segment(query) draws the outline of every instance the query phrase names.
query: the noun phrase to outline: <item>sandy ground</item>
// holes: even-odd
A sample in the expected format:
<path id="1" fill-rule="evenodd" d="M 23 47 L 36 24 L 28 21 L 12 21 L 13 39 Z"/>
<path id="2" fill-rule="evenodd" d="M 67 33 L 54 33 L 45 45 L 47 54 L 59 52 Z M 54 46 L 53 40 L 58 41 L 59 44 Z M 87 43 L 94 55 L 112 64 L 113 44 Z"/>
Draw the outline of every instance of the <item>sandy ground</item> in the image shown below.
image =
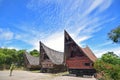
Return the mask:
<path id="1" fill-rule="evenodd" d="M 94 78 L 85 78 L 70 76 L 65 76 L 52 74 L 44 73 L 37 73 L 26 71 L 13 71 L 13 74 L 10 78 L 9 73 L 9 71 L 0 71 L 0 80 L 97 80 Z"/>

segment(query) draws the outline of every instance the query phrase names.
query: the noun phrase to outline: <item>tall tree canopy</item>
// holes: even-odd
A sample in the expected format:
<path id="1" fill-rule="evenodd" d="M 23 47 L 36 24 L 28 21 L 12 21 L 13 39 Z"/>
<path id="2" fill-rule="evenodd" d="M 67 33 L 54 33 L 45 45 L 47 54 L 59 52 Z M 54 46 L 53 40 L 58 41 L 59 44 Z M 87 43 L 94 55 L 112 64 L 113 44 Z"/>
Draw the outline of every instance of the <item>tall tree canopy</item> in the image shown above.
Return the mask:
<path id="1" fill-rule="evenodd" d="M 109 38 L 114 42 L 116 43 L 120 43 L 120 24 L 118 27 L 112 30 L 110 30 L 112 31 L 108 33 Z"/>

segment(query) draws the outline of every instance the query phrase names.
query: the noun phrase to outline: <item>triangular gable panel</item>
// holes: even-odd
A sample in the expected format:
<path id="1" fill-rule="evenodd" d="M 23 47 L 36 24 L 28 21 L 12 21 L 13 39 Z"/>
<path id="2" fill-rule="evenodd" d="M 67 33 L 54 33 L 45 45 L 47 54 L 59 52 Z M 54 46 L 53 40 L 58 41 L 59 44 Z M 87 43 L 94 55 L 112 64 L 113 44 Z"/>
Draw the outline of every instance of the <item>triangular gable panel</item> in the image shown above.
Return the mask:
<path id="1" fill-rule="evenodd" d="M 73 57 L 80 57 L 85 56 L 89 58 L 87 59 L 91 59 L 89 60 L 94 61 L 91 57 L 95 57 L 94 59 L 97 57 L 93 56 L 94 55 L 90 52 L 90 49 L 86 48 L 88 49 L 83 49 L 77 45 L 73 39 L 71 37 L 65 30 L 64 32 L 65 37 L 64 40 L 64 47 L 65 45 L 64 50 L 64 58 L 65 60 Z M 91 55 L 92 55 L 92 56 L 91 56 Z"/>
<path id="2" fill-rule="evenodd" d="M 40 63 L 45 60 L 48 59 L 46 60 L 50 60 L 50 59 L 46 53 L 43 47 L 44 44 L 41 42 L 40 43 Z"/>
<path id="3" fill-rule="evenodd" d="M 65 30 L 64 36 L 65 35 L 64 41 L 65 39 L 64 43 L 65 42 L 64 46 L 65 45 L 64 53 L 66 57 L 66 59 L 72 57 L 79 56 L 83 56 L 84 54 L 82 50 L 80 48 L 70 36 Z"/>

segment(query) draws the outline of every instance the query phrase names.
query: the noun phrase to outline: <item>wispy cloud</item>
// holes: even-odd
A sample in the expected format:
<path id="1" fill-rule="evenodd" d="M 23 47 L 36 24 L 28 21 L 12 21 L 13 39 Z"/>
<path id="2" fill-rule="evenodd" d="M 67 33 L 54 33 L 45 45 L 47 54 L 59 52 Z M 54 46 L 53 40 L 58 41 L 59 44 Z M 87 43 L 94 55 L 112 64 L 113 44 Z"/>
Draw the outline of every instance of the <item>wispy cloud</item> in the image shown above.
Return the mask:
<path id="1" fill-rule="evenodd" d="M 101 7 L 100 5 L 105 1 L 103 0 L 98 0 L 100 1 L 96 0 L 95 1 L 91 1 L 93 2 L 89 5 L 87 6 L 91 6 L 86 10 L 85 10 L 84 14 L 85 16 L 89 14 L 95 9 Z"/>
<path id="2" fill-rule="evenodd" d="M 43 39 L 42 41 L 49 47 L 56 50 L 61 51 L 65 50 L 64 49 L 64 35 L 63 31 L 59 32 L 58 32 L 51 34 L 52 35 L 48 37 Z"/>
<path id="3" fill-rule="evenodd" d="M 110 45 L 114 42 L 110 41 L 108 41 L 106 42 L 101 44 L 96 47 L 98 48 L 103 47 L 107 45 Z"/>
<path id="4" fill-rule="evenodd" d="M 104 15 L 104 17 L 100 18 L 102 17 L 98 16 L 99 14 L 111 6 L 112 2 L 112 0 L 104 1 L 106 0 L 90 0 L 86 2 L 87 1 L 81 0 L 68 0 L 70 1 L 64 0 L 31 0 L 31 2 L 27 4 L 27 8 L 28 8 L 36 12 L 38 19 L 34 21 L 34 25 L 32 25 L 33 27 L 38 26 L 40 29 L 34 29 L 33 32 L 29 31 L 33 34 L 43 34 L 44 37 L 41 38 L 41 36 L 31 35 L 31 38 L 35 37 L 34 38 L 36 39 L 30 39 L 25 42 L 27 42 L 31 44 L 36 48 L 38 49 L 38 41 L 41 40 L 47 45 L 52 48 L 54 49 L 63 51 L 63 44 L 64 40 L 63 35 L 63 30 L 66 29 L 71 35 L 75 40 L 76 42 L 80 44 L 81 42 L 86 40 L 89 39 L 94 36 L 94 34 L 102 29 L 103 28 L 99 26 L 104 24 L 102 23 L 106 23 L 109 22 L 110 19 L 107 16 L 109 15 Z M 48 26 L 47 27 L 49 29 L 43 30 L 46 32 L 40 32 L 38 31 L 43 27 L 39 27 L 42 25 L 37 24 L 39 20 L 40 20 L 43 19 L 45 25 L 54 25 L 54 27 L 53 28 Z M 94 14 L 90 14 L 93 12 L 94 12 Z M 27 29 L 30 27 L 26 27 Z M 102 20 L 107 19 L 104 21 Z M 48 30 L 48 33 L 45 33 L 47 32 Z M 42 26 L 45 27 L 46 27 L 46 26 Z M 29 36 L 28 34 L 27 36 Z M 41 15 L 38 15 L 39 14 Z M 92 16 L 89 16 L 90 15 Z M 45 35 L 46 34 L 48 35 Z"/>
<path id="5" fill-rule="evenodd" d="M 31 0 L 26 6 L 27 8 L 35 13 L 35 20 L 32 22 L 26 22 L 24 21 L 19 24 L 15 25 L 18 30 L 22 30 L 16 33 L 15 34 L 15 39 L 21 40 L 33 46 L 33 48 L 38 49 L 39 49 L 39 41 L 43 41 L 45 44 L 51 48 L 61 51 L 63 51 L 64 47 L 64 32 L 63 34 L 64 29 L 66 29 L 77 43 L 81 45 L 82 42 L 91 38 L 95 35 L 94 34 L 102 29 L 102 27 L 99 27 L 105 23 L 110 22 L 110 20 L 113 18 L 109 18 L 109 16 L 105 14 L 104 17 L 98 16 L 112 5 L 112 0 L 106 0 L 108 1 L 102 0 L 88 0 L 90 1 L 84 0 Z M 9 35 L 9 39 L 12 39 L 13 35 L 13 33 L 9 33 L 10 37 Z M 7 36 L 7 34 L 5 35 Z M 91 14 L 92 13 L 94 14 Z"/>
<path id="6" fill-rule="evenodd" d="M 13 39 L 14 35 L 14 33 L 8 29 L 5 30 L 0 28 L 0 40 L 9 40 Z"/>
<path id="7" fill-rule="evenodd" d="M 93 50 L 96 56 L 100 58 L 102 55 L 103 54 L 107 53 L 108 52 L 113 52 L 119 56 L 120 56 L 120 47 L 115 47 L 107 48 L 103 47 L 105 48 Z"/>

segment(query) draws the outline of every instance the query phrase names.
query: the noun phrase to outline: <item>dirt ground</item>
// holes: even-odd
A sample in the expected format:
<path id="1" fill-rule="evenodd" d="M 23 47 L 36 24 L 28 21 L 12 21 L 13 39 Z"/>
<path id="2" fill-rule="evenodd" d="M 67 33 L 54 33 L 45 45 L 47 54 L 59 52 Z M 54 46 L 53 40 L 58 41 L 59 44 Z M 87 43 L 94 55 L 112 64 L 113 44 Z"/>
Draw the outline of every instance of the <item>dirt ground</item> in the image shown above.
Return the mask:
<path id="1" fill-rule="evenodd" d="M 39 73 L 27 71 L 20 71 L 17 70 L 13 71 L 13 72 L 12 76 L 9 76 L 9 71 L 0 71 L 0 80 L 97 80 L 94 78 L 85 78 L 77 77 L 70 75 L 72 76 L 68 75 L 64 75 L 64 76 L 60 74 L 53 74 L 43 73 Z"/>

